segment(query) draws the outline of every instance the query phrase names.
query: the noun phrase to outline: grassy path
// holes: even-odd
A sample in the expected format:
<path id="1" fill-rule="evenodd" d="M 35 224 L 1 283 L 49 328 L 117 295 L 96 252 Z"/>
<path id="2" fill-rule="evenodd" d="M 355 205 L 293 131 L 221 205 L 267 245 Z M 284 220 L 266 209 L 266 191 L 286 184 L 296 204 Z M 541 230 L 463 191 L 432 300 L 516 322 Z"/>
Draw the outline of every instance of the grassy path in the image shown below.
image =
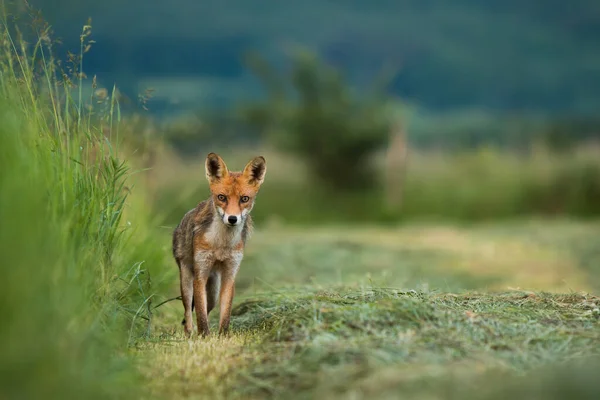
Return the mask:
<path id="1" fill-rule="evenodd" d="M 399 392 L 407 398 L 491 398 L 512 389 L 524 394 L 540 386 L 522 384 L 518 375 L 559 363 L 576 363 L 600 352 L 600 298 L 588 293 L 598 293 L 600 225 L 548 221 L 462 228 L 431 226 L 397 228 L 285 230 L 265 229 L 253 238 L 240 274 L 232 335 L 226 339 L 184 340 L 180 327 L 180 304 L 173 301 L 159 310 L 151 341 L 140 343 L 136 351 L 142 374 L 152 380 L 149 396 L 176 398 L 396 398 Z M 577 366 L 559 373 L 595 396 L 600 388 L 594 379 L 585 380 Z M 555 369 L 538 376 L 549 391 L 543 398 L 551 398 L 563 389 L 562 380 L 554 378 Z M 511 385 L 494 386 L 498 376 L 509 376 Z M 534 374 L 526 382 L 537 382 Z M 581 371 L 590 371 L 584 363 Z"/>

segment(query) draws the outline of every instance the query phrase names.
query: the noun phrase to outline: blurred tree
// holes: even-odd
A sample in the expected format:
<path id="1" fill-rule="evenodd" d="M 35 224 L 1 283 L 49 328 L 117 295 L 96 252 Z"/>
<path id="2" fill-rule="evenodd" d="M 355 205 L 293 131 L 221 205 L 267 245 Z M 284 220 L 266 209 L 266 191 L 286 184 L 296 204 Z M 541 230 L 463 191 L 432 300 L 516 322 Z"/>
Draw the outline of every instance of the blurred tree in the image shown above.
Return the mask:
<path id="1" fill-rule="evenodd" d="M 363 189 L 377 184 L 379 180 L 374 168 L 371 157 L 375 151 L 385 146 L 388 140 L 389 127 L 386 106 L 388 100 L 383 89 L 391 81 L 389 73 L 382 76 L 365 96 L 354 96 L 349 86 L 338 71 L 322 62 L 312 52 L 300 51 L 294 54 L 290 76 L 282 78 L 266 61 L 256 54 L 250 54 L 246 59 L 247 65 L 261 81 L 268 94 L 267 102 L 250 104 L 242 109 L 242 118 L 248 124 L 266 134 L 266 138 L 280 148 L 294 153 L 305 160 L 313 177 L 332 188 L 348 190 Z"/>
<path id="2" fill-rule="evenodd" d="M 569 118 L 562 117 L 556 118 L 549 121 L 546 126 L 537 133 L 547 148 L 555 152 L 570 152 L 574 147 L 582 142 L 595 141 L 600 141 L 600 119 L 597 117 L 573 117 Z"/>

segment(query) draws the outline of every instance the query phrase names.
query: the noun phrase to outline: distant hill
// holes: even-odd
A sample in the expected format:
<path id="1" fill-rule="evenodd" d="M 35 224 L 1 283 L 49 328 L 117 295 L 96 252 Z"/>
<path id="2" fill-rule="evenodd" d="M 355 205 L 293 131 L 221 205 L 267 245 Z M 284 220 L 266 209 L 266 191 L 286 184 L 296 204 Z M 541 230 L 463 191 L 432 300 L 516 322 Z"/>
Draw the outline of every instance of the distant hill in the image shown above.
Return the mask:
<path id="1" fill-rule="evenodd" d="M 348 74 L 357 85 L 368 81 L 387 62 L 398 63 L 403 69 L 393 85 L 393 93 L 431 110 L 478 108 L 516 112 L 569 112 L 592 113 L 600 110 L 600 1 L 596 0 L 452 0 L 338 0 L 324 1 L 228 0 L 175 0 L 160 2 L 141 1 L 35 0 L 31 4 L 40 8 L 67 45 L 76 46 L 81 26 L 90 15 L 93 19 L 95 46 L 86 61 L 87 72 L 98 74 L 107 81 L 115 80 L 130 93 L 149 80 L 156 83 L 176 76 L 190 81 L 190 101 L 226 104 L 257 91 L 239 59 L 245 50 L 256 49 L 277 62 L 291 44 L 298 43 L 310 46 Z"/>

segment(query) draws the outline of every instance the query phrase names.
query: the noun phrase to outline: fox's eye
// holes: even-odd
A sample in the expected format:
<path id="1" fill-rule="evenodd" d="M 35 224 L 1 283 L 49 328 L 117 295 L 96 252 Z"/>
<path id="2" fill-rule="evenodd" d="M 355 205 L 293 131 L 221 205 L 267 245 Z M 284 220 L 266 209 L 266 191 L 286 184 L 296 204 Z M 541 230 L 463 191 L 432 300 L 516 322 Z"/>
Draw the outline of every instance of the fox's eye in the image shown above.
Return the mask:
<path id="1" fill-rule="evenodd" d="M 248 202 L 250 198 L 247 196 L 242 196 L 240 200 L 241 200 L 242 203 L 244 203 Z"/>
<path id="2" fill-rule="evenodd" d="M 217 196 L 218 200 L 223 201 L 223 202 L 227 200 L 226 196 L 222 194 L 220 194 Z"/>

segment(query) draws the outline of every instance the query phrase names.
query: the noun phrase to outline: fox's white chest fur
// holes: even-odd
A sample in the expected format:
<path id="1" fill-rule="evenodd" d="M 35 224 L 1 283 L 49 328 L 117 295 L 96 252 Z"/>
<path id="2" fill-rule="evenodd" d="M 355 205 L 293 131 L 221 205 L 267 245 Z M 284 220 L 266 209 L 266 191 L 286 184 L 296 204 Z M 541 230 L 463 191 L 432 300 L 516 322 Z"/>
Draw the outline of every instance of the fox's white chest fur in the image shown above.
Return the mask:
<path id="1" fill-rule="evenodd" d="M 211 246 L 209 251 L 216 261 L 224 261 L 228 259 L 241 257 L 240 256 L 242 252 L 237 248 L 242 240 L 242 225 L 230 227 L 218 221 L 214 221 L 206 232 L 205 237 L 206 242 Z"/>

